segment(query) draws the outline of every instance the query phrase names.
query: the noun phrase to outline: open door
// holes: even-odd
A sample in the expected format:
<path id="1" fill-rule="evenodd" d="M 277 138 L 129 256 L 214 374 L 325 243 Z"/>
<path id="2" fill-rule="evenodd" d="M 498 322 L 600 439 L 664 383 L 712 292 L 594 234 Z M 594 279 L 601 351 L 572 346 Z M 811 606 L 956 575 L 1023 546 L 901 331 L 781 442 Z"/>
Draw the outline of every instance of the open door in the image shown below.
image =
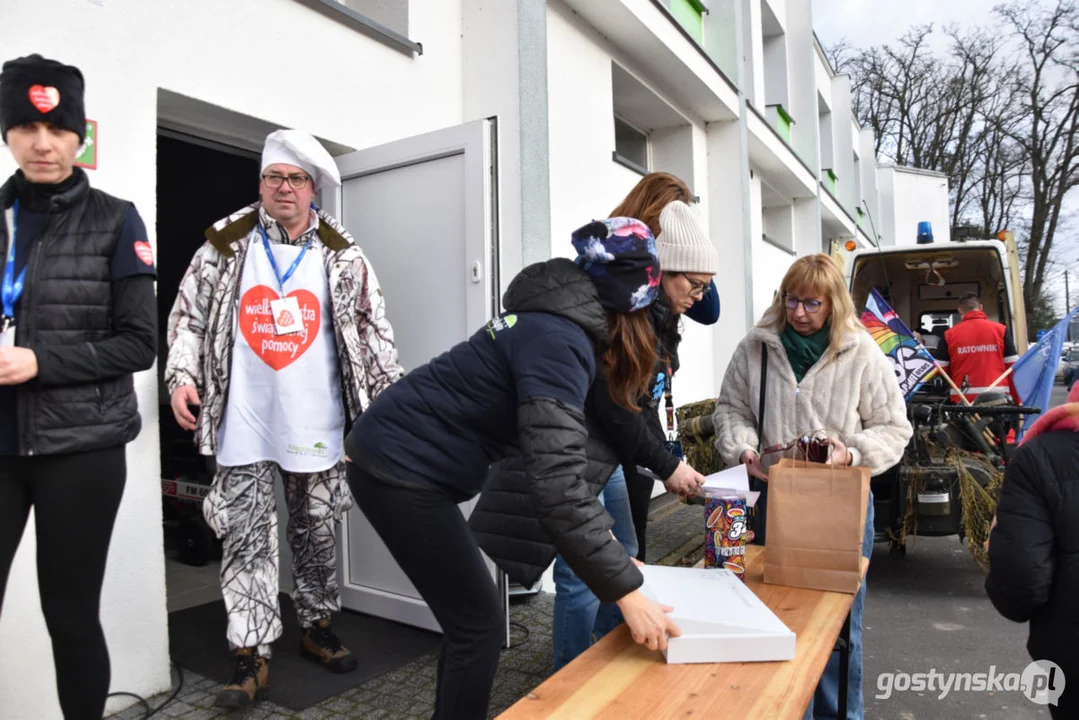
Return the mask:
<path id="1" fill-rule="evenodd" d="M 468 337 L 499 311 L 499 271 L 497 201 L 496 119 L 476 121 L 336 157 L 343 185 L 332 197 L 323 198 L 325 208 L 343 223 L 367 256 L 382 288 L 402 367 L 408 372 Z M 424 628 L 440 631 L 437 621 L 357 506 L 344 519 L 340 533 L 340 588 L 345 608 Z M 505 607 L 508 603 L 507 585 L 502 575 L 488 559 L 493 581 L 497 584 Z M 461 505 L 467 517 L 474 501 Z"/>

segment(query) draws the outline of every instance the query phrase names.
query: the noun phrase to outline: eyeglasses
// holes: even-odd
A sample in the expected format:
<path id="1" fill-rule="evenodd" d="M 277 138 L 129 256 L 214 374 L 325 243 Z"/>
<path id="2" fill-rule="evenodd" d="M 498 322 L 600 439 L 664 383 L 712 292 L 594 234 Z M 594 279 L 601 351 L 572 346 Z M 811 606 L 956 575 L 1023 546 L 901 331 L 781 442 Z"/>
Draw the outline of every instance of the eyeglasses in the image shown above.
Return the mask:
<path id="1" fill-rule="evenodd" d="M 683 273 L 682 276 L 690 283 L 691 287 L 690 296 L 698 296 L 702 298 L 709 294 L 711 287 L 711 283 L 695 281 L 687 275 Z"/>
<path id="2" fill-rule="evenodd" d="M 275 189 L 281 187 L 286 178 L 290 186 L 295 189 L 303 189 L 311 179 L 308 175 L 299 173 L 286 176 L 273 173 L 266 173 L 261 176 L 268 188 Z"/>
<path id="3" fill-rule="evenodd" d="M 784 300 L 785 307 L 790 310 L 796 310 L 800 303 L 807 313 L 814 314 L 819 311 L 822 305 L 821 300 L 804 300 L 788 294 Z"/>

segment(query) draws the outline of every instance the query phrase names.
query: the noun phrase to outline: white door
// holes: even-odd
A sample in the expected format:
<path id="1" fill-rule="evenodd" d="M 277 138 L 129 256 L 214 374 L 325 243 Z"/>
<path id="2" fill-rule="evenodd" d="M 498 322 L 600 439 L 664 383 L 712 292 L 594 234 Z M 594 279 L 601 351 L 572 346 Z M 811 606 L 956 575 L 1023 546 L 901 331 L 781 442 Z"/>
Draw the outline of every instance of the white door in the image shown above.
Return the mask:
<path id="1" fill-rule="evenodd" d="M 343 184 L 334 197 L 324 198 L 324 207 L 342 222 L 368 257 L 382 288 L 402 367 L 409 372 L 474 333 L 498 311 L 498 270 L 496 120 L 477 121 L 337 157 Z M 343 604 L 346 608 L 437 631 L 439 627 L 432 614 L 357 506 L 343 520 L 340 541 L 340 579 Z M 488 561 L 505 606 L 508 588 L 501 573 Z M 466 516 L 475 503 L 461 505 Z"/>

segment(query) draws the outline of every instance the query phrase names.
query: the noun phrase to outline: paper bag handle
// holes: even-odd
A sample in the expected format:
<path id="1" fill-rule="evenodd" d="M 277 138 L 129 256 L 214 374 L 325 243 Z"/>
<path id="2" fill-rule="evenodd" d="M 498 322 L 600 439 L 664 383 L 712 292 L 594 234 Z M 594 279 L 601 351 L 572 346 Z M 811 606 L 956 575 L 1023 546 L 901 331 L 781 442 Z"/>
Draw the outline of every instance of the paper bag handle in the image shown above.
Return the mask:
<path id="1" fill-rule="evenodd" d="M 758 445 L 757 444 L 758 456 L 762 455 L 763 443 L 763 433 L 767 379 L 768 353 L 767 345 L 762 342 L 761 347 L 761 361 L 760 380 L 759 403 L 757 421 Z"/>

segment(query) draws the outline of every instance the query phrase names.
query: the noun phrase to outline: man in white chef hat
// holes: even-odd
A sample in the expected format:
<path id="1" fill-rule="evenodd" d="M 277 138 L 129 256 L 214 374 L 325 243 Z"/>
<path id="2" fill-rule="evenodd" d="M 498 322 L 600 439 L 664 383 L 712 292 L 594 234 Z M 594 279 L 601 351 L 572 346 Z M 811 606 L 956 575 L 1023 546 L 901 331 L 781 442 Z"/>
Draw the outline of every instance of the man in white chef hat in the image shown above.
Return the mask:
<path id="1" fill-rule="evenodd" d="M 263 151 L 259 201 L 213 224 L 184 277 L 168 323 L 169 352 L 165 376 L 175 417 L 183 428 L 194 431 L 199 453 L 216 458 L 215 478 L 202 507 L 208 524 L 223 541 L 222 586 L 228 617 L 227 639 L 236 659 L 233 678 L 216 699 L 220 707 L 247 707 L 266 692 L 271 643 L 283 633 L 278 596 L 279 561 L 274 476 L 279 471 L 284 481 L 295 586 L 292 596 L 303 633 L 301 653 L 334 672 L 351 672 L 358 663 L 331 630 L 330 615 L 340 609 L 336 562 L 336 525 L 352 502 L 345 475 L 343 439 L 350 425 L 377 395 L 402 375 L 379 284 L 367 259 L 341 224 L 313 203 L 315 192 L 340 186 L 339 172 L 330 155 L 312 136 L 294 129 L 270 133 Z"/>

